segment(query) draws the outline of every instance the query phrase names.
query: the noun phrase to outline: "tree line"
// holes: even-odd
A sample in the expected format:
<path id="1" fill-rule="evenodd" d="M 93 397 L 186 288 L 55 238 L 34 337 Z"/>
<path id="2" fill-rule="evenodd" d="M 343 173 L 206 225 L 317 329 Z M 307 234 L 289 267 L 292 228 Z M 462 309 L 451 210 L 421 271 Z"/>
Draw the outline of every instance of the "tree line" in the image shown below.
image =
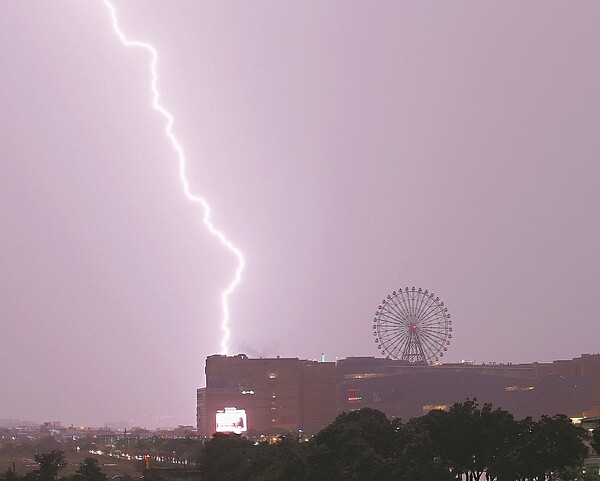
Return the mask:
<path id="1" fill-rule="evenodd" d="M 382 412 L 368 408 L 341 414 L 309 442 L 299 443 L 290 437 L 284 437 L 276 445 L 256 444 L 240 436 L 215 434 L 201 452 L 198 465 L 201 481 L 236 481 L 241 480 L 264 481 L 340 481 L 345 480 L 376 481 L 510 481 L 579 480 L 600 481 L 598 474 L 582 473 L 581 467 L 588 454 L 585 430 L 575 425 L 565 415 L 543 416 L 537 421 L 529 417 L 518 421 L 508 412 L 485 403 L 481 408 L 474 399 L 455 404 L 447 411 L 435 410 L 405 423 L 398 419 L 389 420 Z M 600 454 L 600 429 L 595 429 L 591 445 Z"/>
<path id="2" fill-rule="evenodd" d="M 2 481 L 55 481 L 59 478 L 59 474 L 68 464 L 66 460 L 64 451 L 58 450 L 53 450 L 49 452 L 35 455 L 35 462 L 40 466 L 36 469 L 24 475 L 20 476 L 10 469 L 5 472 L 1 477 Z M 87 457 L 80 465 L 75 474 L 66 478 L 61 478 L 70 481 L 107 481 L 107 477 L 101 469 L 97 458 Z"/>
<path id="3" fill-rule="evenodd" d="M 398 419 L 389 420 L 381 411 L 368 408 L 341 414 L 308 442 L 301 442 L 292 435 L 281 436 L 276 444 L 256 443 L 243 436 L 217 433 L 199 449 L 197 471 L 191 478 L 201 481 L 404 481 L 600 481 L 598 474 L 582 472 L 583 461 L 588 455 L 588 444 L 600 455 L 600 429 L 595 429 L 591 437 L 565 415 L 543 416 L 537 420 L 530 418 L 516 420 L 511 413 L 487 404 L 480 407 L 474 399 L 461 403 L 456 403 L 447 411 L 435 410 L 405 423 Z M 0 476 L 0 481 L 55 481 L 66 464 L 64 452 L 55 450 L 35 457 L 40 468 L 20 477 L 10 470 Z M 86 458 L 69 481 L 106 481 L 96 458 Z M 149 479 L 153 477 L 150 471 L 144 475 Z"/>

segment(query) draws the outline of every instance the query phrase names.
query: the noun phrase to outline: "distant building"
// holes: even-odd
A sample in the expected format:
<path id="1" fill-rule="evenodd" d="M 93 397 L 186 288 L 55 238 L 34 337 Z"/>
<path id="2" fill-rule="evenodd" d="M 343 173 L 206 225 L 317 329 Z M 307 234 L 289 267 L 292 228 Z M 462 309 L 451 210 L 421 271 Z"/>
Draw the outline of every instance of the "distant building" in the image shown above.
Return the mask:
<path id="1" fill-rule="evenodd" d="M 110 429 L 115 430 L 122 430 L 127 429 L 131 427 L 131 422 L 123 420 L 119 420 L 121 421 L 108 421 L 104 423 L 104 426 Z"/>
<path id="2" fill-rule="evenodd" d="M 62 436 L 66 432 L 66 428 L 62 426 L 60 421 L 49 421 L 43 423 L 40 427 L 40 432 L 44 434 L 49 436 L 58 437 Z"/>
<path id="3" fill-rule="evenodd" d="M 422 415 L 433 409 L 447 409 L 454 403 L 475 397 L 480 404 L 488 403 L 509 411 L 517 418 L 562 413 L 572 417 L 600 416 L 600 354 L 584 354 L 578 358 L 547 363 L 511 364 L 476 364 L 472 361 L 432 366 L 417 365 L 402 361 L 371 357 L 351 357 L 332 363 L 285 358 L 251 359 L 241 354 L 236 356 L 209 356 L 206 361 L 206 387 L 197 390 L 197 425 L 199 435 L 209 436 L 216 432 L 216 411 L 232 408 L 246 411 L 248 434 L 253 435 L 303 431 L 308 434 L 316 433 L 332 421 L 339 412 L 369 407 L 381 410 L 389 417 L 399 417 L 405 420 Z"/>
<path id="4" fill-rule="evenodd" d="M 206 410 L 206 388 L 199 388 L 197 391 L 197 401 L 196 416 L 197 430 L 198 434 L 202 436 L 206 436 L 207 429 Z"/>
<path id="5" fill-rule="evenodd" d="M 16 419 L 2 418 L 1 420 L 0 418 L 0 428 L 12 428 L 18 426 L 22 424 L 22 420 Z"/>

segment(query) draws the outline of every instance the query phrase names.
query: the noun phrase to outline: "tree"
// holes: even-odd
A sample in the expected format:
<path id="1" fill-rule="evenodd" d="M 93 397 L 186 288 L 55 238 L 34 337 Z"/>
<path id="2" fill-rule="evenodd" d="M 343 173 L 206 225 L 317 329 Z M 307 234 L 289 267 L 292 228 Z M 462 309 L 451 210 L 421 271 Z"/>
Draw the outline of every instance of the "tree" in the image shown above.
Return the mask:
<path id="1" fill-rule="evenodd" d="M 563 470 L 559 473 L 559 479 L 562 481 L 600 481 L 600 475 L 595 470 L 583 472 L 586 471 L 580 466 L 576 467 L 568 467 Z"/>
<path id="2" fill-rule="evenodd" d="M 205 445 L 200 454 L 198 462 L 198 467 L 203 480 L 208 481 L 235 481 L 244 479 L 244 474 L 249 467 L 251 454 L 250 450 L 254 447 L 252 442 L 240 435 L 220 433 L 215 433 L 212 438 Z"/>
<path id="3" fill-rule="evenodd" d="M 583 442 L 585 432 L 582 428 L 575 426 L 566 415 L 557 415 L 551 416 L 543 415 L 537 422 L 528 417 L 519 422 L 519 432 L 511 456 L 511 464 L 520 479 L 538 480 L 543 481 L 547 479 L 551 481 L 555 479 L 555 472 L 565 472 L 566 476 L 572 470 L 568 467 L 577 467 L 581 466 L 587 454 L 587 448 Z"/>
<path id="4" fill-rule="evenodd" d="M 3 481 L 17 481 L 20 479 L 18 475 L 11 469 L 9 468 L 6 472 L 1 475 L 0 476 L 0 480 Z"/>
<path id="5" fill-rule="evenodd" d="M 73 477 L 73 481 L 106 481 L 107 477 L 102 471 L 99 465 L 99 462 L 97 458 L 87 457 L 82 464 L 81 464 Z"/>
<path id="6" fill-rule="evenodd" d="M 283 436 L 276 444 L 261 443 L 251 449 L 250 463 L 244 475 L 244 480 L 263 481 L 275 481 L 279 480 L 292 481 L 301 481 L 305 479 L 305 456 L 308 443 L 300 443 L 297 439 L 287 436 Z"/>
<path id="7" fill-rule="evenodd" d="M 391 423 L 383 413 L 373 409 L 365 408 L 360 410 L 340 414 L 332 423 L 321 431 L 311 440 L 306 463 L 306 478 L 314 481 L 359 480 L 369 481 L 374 480 L 384 481 L 388 479 L 393 479 L 393 456 L 395 451 L 397 435 Z"/>
<path id="8" fill-rule="evenodd" d="M 518 471 L 515 465 L 514 451 L 515 447 L 518 443 L 519 431 L 519 424 L 514 418 L 512 414 L 499 408 L 492 410 L 491 404 L 485 404 L 481 410 L 480 422 L 481 444 L 481 456 L 486 466 L 486 479 L 490 481 L 496 480 L 501 481 L 511 481 L 517 478 Z"/>
<path id="9" fill-rule="evenodd" d="M 517 422 L 509 412 L 485 404 L 480 408 L 474 399 L 452 405 L 449 411 L 434 410 L 405 424 L 396 419 L 390 422 L 382 412 L 368 408 L 341 414 L 308 443 L 298 443 L 295 439 L 283 437 L 280 443 L 255 445 L 245 438 L 235 435 L 215 434 L 202 450 L 199 462 L 200 472 L 204 481 L 303 481 L 340 481 L 345 480 L 376 481 L 448 481 L 460 479 L 480 481 L 485 473 L 485 481 L 553 481 L 557 475 L 562 480 L 600 481 L 589 473 L 583 474 L 581 467 L 588 450 L 582 442 L 586 431 L 577 427 L 565 415 L 543 416 L 536 422 L 529 417 Z"/>
<path id="10" fill-rule="evenodd" d="M 591 446 L 596 454 L 600 456 L 600 421 L 592 433 Z"/>
<path id="11" fill-rule="evenodd" d="M 53 450 L 48 453 L 36 454 L 34 459 L 39 464 L 39 469 L 31 472 L 26 475 L 26 479 L 35 479 L 41 481 L 54 481 L 57 477 L 59 472 L 68 464 L 65 459 L 65 455 L 64 451 L 57 450 Z"/>
<path id="12" fill-rule="evenodd" d="M 569 466 L 581 466 L 589 451 L 583 442 L 585 434 L 585 430 L 579 426 L 575 426 L 567 416 L 563 415 L 555 415 L 551 417 L 544 415 L 540 419 L 534 426 L 534 434 L 538 444 L 537 455 L 542 463 L 542 467 L 548 476 L 548 479 L 553 480 L 552 472 L 560 471 Z M 543 470 L 539 477 L 543 480 Z"/>
<path id="13" fill-rule="evenodd" d="M 429 479 L 443 480 L 456 478 L 451 475 L 450 464 L 447 457 L 443 455 L 442 445 L 445 441 L 445 431 L 447 431 L 448 413 L 441 410 L 433 410 L 420 417 L 411 419 L 408 423 L 398 429 L 398 424 L 396 424 L 396 431 L 398 435 L 396 458 L 396 471 L 399 479 L 410 481 L 425 481 Z"/>
<path id="14" fill-rule="evenodd" d="M 485 443 L 481 418 L 481 412 L 475 399 L 468 399 L 462 403 L 455 403 L 448 412 L 439 410 L 431 411 L 415 421 L 419 430 L 427 432 L 430 439 L 437 452 L 438 464 L 443 466 L 449 470 L 456 479 L 464 475 L 468 475 L 468 479 L 479 480 L 482 474 L 489 463 L 486 457 L 490 450 Z M 487 406 L 486 410 L 491 410 L 491 406 Z"/>

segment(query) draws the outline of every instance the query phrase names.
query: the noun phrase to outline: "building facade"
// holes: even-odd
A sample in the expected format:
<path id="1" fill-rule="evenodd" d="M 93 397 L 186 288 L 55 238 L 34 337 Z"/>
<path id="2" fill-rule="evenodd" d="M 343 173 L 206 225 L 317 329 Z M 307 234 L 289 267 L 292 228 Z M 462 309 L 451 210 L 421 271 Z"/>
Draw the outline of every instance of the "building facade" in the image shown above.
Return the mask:
<path id="1" fill-rule="evenodd" d="M 350 357 L 333 363 L 284 358 L 251 359 L 242 354 L 235 356 L 210 356 L 206 362 L 206 388 L 199 389 L 197 395 L 197 414 L 198 430 L 201 435 L 210 436 L 216 431 L 216 412 L 228 407 L 246 410 L 249 435 L 304 432 L 313 435 L 331 422 L 339 412 L 369 407 L 381 410 L 389 417 L 398 417 L 405 420 L 422 415 L 433 409 L 445 409 L 468 398 L 476 398 L 480 404 L 488 403 L 511 412 L 517 418 L 561 413 L 573 417 L 600 416 L 600 354 L 584 354 L 578 358 L 547 363 L 511 364 L 483 364 L 465 363 L 424 366 L 382 358 L 368 357 Z"/>
<path id="2" fill-rule="evenodd" d="M 216 413 L 227 408 L 235 408 L 246 411 L 248 433 L 252 435 L 267 435 L 291 432 L 316 433 L 332 421 L 337 414 L 336 395 L 336 374 L 335 363 L 304 360 L 296 358 L 266 358 L 252 359 L 243 354 L 233 356 L 213 355 L 206 359 L 206 388 L 198 390 L 197 420 L 199 433 L 208 437 L 217 430 Z"/>
<path id="3" fill-rule="evenodd" d="M 572 417 L 580 416 L 594 405 L 592 380 L 586 377 L 576 378 L 540 377 L 536 366 L 493 365 L 487 366 L 455 365 L 437 366 L 407 366 L 392 370 L 384 375 L 365 378 L 347 379 L 340 382 L 338 404 L 340 409 L 345 411 L 367 407 L 379 409 L 391 417 L 397 417 L 405 420 L 422 415 L 433 409 L 448 409 L 452 404 L 463 401 L 467 398 L 476 399 L 480 404 L 489 403 L 510 412 L 517 418 L 529 416 L 536 418 L 544 414 L 564 413 Z"/>

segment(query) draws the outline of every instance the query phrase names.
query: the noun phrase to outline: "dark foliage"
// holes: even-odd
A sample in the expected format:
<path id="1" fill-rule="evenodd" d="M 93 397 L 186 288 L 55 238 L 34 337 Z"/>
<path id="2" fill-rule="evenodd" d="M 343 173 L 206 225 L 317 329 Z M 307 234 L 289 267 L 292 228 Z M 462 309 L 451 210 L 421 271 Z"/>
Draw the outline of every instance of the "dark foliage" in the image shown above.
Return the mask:
<path id="1" fill-rule="evenodd" d="M 201 475 L 203 480 L 210 481 L 234 481 L 243 478 L 250 465 L 250 457 L 254 452 L 251 453 L 253 446 L 252 442 L 240 436 L 220 433 L 216 433 L 211 440 L 207 443 L 202 451 L 198 462 Z"/>
<path id="2" fill-rule="evenodd" d="M 11 469 L 9 469 L 1 475 L 0 476 L 0 480 L 3 481 L 17 481 L 20 479 L 18 475 Z"/>
<path id="3" fill-rule="evenodd" d="M 583 442 L 585 432 L 564 415 L 544 416 L 536 422 L 529 418 L 517 421 L 510 413 L 485 404 L 481 408 L 474 399 L 453 405 L 448 411 L 432 411 L 405 424 L 396 419 L 391 421 L 380 411 L 365 409 L 341 414 L 309 442 L 301 443 L 288 438 L 274 445 L 262 444 L 257 445 L 240 436 L 218 434 L 206 444 L 199 461 L 201 480 L 298 481 L 376 480 L 419 481 L 451 481 L 463 478 L 473 481 L 537 481 L 559 479 L 583 479 L 580 467 L 588 451 Z"/>
<path id="4" fill-rule="evenodd" d="M 574 425 L 565 415 L 543 416 L 537 421 L 527 418 L 517 421 L 509 412 L 484 404 L 481 408 L 475 400 L 455 404 L 447 411 L 435 410 L 404 423 L 397 419 L 390 421 L 380 410 L 364 409 L 341 414 L 309 442 L 298 442 L 296 438 L 283 436 L 275 444 L 255 443 L 241 436 L 218 433 L 201 449 L 198 461 L 198 478 L 203 481 L 331 481 L 343 480 L 370 481 L 449 481 L 463 479 L 474 481 L 599 481 L 596 476 L 582 471 L 581 466 L 588 452 L 584 443 L 585 431 Z M 0 481 L 56 481 L 65 463 L 64 451 L 53 450 L 35 457 L 39 468 L 21 477 L 10 470 L 0 475 Z M 69 481 L 108 481 L 95 458 L 86 458 Z M 597 452 L 600 442 L 600 429 L 595 429 L 591 444 Z M 160 481 L 156 473 L 145 472 L 148 481 Z M 192 453 L 196 447 L 190 443 L 177 447 Z"/>
<path id="5" fill-rule="evenodd" d="M 592 434 L 591 445 L 594 451 L 597 455 L 600 455 L 600 422 L 599 425 L 594 429 Z"/>
<path id="6" fill-rule="evenodd" d="M 24 477 L 26 481 L 32 480 L 41 481 L 54 481 L 57 477 L 59 473 L 67 464 L 64 451 L 58 450 L 53 450 L 48 453 L 38 454 L 35 455 L 35 461 L 39 464 L 39 469 L 36 470 L 29 473 Z"/>
<path id="7" fill-rule="evenodd" d="M 393 465 L 397 444 L 397 436 L 391 423 L 382 412 L 371 409 L 364 409 L 340 414 L 333 423 L 324 429 L 314 438 L 309 447 L 306 465 L 306 479 L 317 480 L 382 480 L 393 479 Z"/>
<path id="8" fill-rule="evenodd" d="M 107 477 L 102 471 L 100 467 L 98 459 L 89 457 L 87 457 L 72 477 L 72 481 L 106 481 Z"/>

